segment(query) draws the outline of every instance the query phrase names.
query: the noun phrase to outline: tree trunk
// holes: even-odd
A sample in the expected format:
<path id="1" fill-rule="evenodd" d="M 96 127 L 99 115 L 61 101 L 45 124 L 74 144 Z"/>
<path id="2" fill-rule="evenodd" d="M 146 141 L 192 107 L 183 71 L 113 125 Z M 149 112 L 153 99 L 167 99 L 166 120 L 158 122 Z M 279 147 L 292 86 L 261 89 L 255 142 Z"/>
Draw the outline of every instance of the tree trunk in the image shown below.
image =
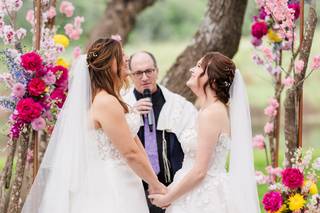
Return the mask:
<path id="1" fill-rule="evenodd" d="M 27 156 L 27 151 L 30 138 L 30 131 L 25 131 L 27 132 L 22 133 L 22 138 L 21 136 L 19 141 L 18 148 L 18 152 L 16 168 L 15 180 L 12 184 L 9 203 L 7 213 L 18 213 L 21 211 L 22 205 L 23 204 L 21 199 L 20 196 L 23 183 L 23 180 L 26 162 Z"/>
<path id="2" fill-rule="evenodd" d="M 198 60 L 206 53 L 210 51 L 218 51 L 226 55 L 231 58 L 234 56 L 238 49 L 245 12 L 247 4 L 247 0 L 208 0 L 208 8 L 205 14 L 204 20 L 203 22 L 194 36 L 192 43 L 179 55 L 175 63 L 171 67 L 161 82 L 171 90 L 182 95 L 191 101 L 195 101 L 195 97 L 191 90 L 185 86 L 185 83 L 189 77 L 189 74 L 188 70 L 195 65 Z"/>
<path id="3" fill-rule="evenodd" d="M 301 60 L 304 62 L 304 67 L 301 73 L 295 75 L 295 82 L 299 84 L 295 86 L 291 89 L 287 91 L 287 96 L 285 102 L 285 138 L 287 147 L 286 152 L 286 162 L 289 167 L 291 164 L 291 160 L 293 156 L 295 150 L 298 146 L 298 117 L 299 101 L 304 101 L 300 99 L 303 88 L 303 80 L 305 77 L 311 48 L 315 30 L 317 22 L 317 14 L 314 6 L 312 4 L 309 9 L 309 14 L 306 26 L 305 33 L 301 47 L 299 58 Z"/>
<path id="4" fill-rule="evenodd" d="M 108 37 L 114 34 L 119 34 L 124 42 L 126 41 L 129 33 L 133 28 L 135 24 L 136 20 L 138 14 L 148 7 L 154 4 L 156 0 L 109 0 L 106 9 L 101 19 L 97 23 L 90 35 L 88 46 L 97 39 L 101 37 Z"/>

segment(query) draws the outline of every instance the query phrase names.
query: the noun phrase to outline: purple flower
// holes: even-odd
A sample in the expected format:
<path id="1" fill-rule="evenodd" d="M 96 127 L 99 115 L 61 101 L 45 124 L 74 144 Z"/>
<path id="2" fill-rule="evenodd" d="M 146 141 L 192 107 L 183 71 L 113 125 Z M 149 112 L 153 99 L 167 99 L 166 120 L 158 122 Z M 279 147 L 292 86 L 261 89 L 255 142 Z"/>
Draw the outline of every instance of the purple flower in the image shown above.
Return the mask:
<path id="1" fill-rule="evenodd" d="M 267 15 L 266 11 L 265 10 L 263 6 L 261 9 L 260 7 L 259 14 L 259 18 L 263 20 L 264 20 Z"/>
<path id="2" fill-rule="evenodd" d="M 262 202 L 265 210 L 268 211 L 274 212 L 278 211 L 281 207 L 283 202 L 281 194 L 278 192 L 271 191 L 271 192 L 266 193 L 263 198 Z"/>
<path id="3" fill-rule="evenodd" d="M 295 189 L 302 186 L 304 181 L 304 177 L 303 174 L 299 169 L 295 168 L 287 168 L 283 170 L 282 175 L 282 183 L 290 189 Z"/>

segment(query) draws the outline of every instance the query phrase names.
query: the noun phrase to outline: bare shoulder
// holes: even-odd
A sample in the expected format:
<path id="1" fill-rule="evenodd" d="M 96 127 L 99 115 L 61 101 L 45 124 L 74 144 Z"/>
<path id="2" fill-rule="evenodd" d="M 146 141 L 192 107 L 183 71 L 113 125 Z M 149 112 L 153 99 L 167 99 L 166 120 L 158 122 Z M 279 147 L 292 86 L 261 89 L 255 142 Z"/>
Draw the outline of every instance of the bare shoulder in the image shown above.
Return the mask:
<path id="1" fill-rule="evenodd" d="M 113 96 L 104 91 L 100 91 L 95 97 L 93 101 L 92 106 L 93 111 L 102 111 L 106 113 L 120 113 L 122 110 L 122 108 L 119 102 L 116 97 Z"/>
<path id="2" fill-rule="evenodd" d="M 210 106 L 204 109 L 199 112 L 199 121 L 203 120 L 204 121 L 218 121 L 225 120 L 227 117 L 228 116 L 227 109 L 224 105 L 220 104 L 217 104 Z"/>

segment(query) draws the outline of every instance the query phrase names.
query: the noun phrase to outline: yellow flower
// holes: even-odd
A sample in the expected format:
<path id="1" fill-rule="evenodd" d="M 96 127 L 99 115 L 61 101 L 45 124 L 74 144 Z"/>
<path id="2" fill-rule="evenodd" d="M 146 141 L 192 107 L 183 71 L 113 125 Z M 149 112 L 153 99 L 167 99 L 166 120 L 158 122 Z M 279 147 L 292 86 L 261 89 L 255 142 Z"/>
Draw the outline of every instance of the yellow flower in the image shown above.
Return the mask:
<path id="1" fill-rule="evenodd" d="M 279 33 L 277 33 L 271 29 L 269 29 L 268 32 L 267 36 L 270 41 L 273 42 L 281 42 L 282 40 L 282 38 L 277 34 Z"/>
<path id="2" fill-rule="evenodd" d="M 68 47 L 70 42 L 69 41 L 69 40 L 65 35 L 61 34 L 58 34 L 54 35 L 53 39 L 56 44 L 60 44 L 61 45 L 65 48 L 67 48 Z"/>
<path id="3" fill-rule="evenodd" d="M 289 203 L 288 201 L 289 207 L 289 208 L 291 211 L 295 211 L 299 210 L 304 207 L 304 206 L 306 202 L 306 201 L 301 194 L 296 194 L 294 195 L 289 197 Z"/>
<path id="4" fill-rule="evenodd" d="M 67 68 L 69 67 L 69 63 L 65 60 L 63 58 L 59 57 L 56 62 L 56 65 L 60 66 L 59 65 L 64 67 Z"/>
<path id="5" fill-rule="evenodd" d="M 309 185 L 310 186 L 309 191 L 311 195 L 313 195 L 318 194 L 318 190 L 317 185 L 312 181 L 308 180 L 304 182 L 304 186 L 307 185 Z"/>
<path id="6" fill-rule="evenodd" d="M 268 213 L 281 213 L 287 210 L 287 208 L 286 204 L 283 204 L 279 210 L 275 212 L 268 211 Z"/>

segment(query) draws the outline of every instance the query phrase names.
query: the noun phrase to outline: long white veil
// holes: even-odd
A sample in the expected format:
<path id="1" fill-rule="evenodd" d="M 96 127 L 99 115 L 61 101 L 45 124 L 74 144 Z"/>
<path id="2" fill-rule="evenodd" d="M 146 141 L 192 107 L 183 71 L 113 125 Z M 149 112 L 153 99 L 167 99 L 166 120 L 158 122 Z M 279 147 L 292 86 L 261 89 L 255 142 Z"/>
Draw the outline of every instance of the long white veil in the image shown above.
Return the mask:
<path id="1" fill-rule="evenodd" d="M 230 107 L 229 111 L 230 115 L 231 131 L 231 136 L 232 140 L 231 149 L 229 170 L 232 198 L 229 206 L 233 207 L 232 212 L 243 213 L 256 213 L 260 212 L 256 181 L 255 178 L 254 162 L 253 157 L 252 139 L 251 118 L 246 89 L 240 71 L 236 70 L 234 79 L 230 91 Z"/>
<path id="2" fill-rule="evenodd" d="M 63 107 L 60 113 L 51 137 L 45 154 L 39 170 L 22 210 L 23 213 L 66 213 L 70 212 L 70 201 L 75 194 L 86 186 L 88 163 L 88 145 L 90 135 L 89 128 L 90 128 L 88 111 L 91 104 L 91 87 L 88 69 L 86 59 L 86 55 L 81 55 L 74 64 L 70 72 L 73 74 L 67 98 Z"/>

